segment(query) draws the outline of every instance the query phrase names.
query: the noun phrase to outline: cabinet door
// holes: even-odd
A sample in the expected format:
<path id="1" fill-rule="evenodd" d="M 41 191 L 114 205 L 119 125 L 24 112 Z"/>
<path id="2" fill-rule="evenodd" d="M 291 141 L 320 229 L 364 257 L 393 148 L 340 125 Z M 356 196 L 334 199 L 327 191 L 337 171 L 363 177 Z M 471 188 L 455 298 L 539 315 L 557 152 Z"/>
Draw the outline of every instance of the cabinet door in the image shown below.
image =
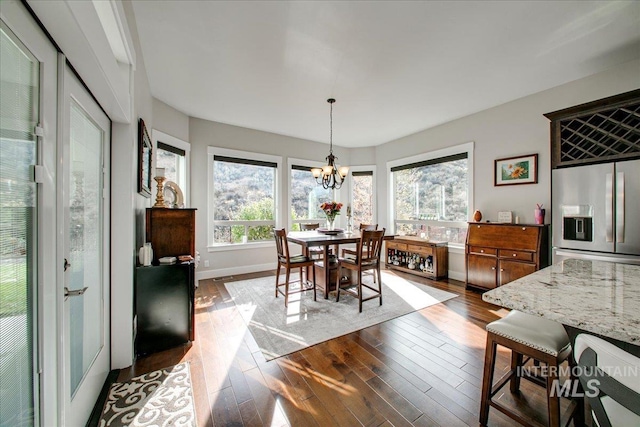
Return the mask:
<path id="1" fill-rule="evenodd" d="M 488 289 L 492 289 L 496 287 L 496 275 L 497 259 L 493 257 L 469 254 L 467 260 L 468 284 Z"/>
<path id="2" fill-rule="evenodd" d="M 503 285 L 519 278 L 523 277 L 536 271 L 535 264 L 526 263 L 508 260 L 501 260 L 500 263 L 499 281 L 500 285 Z"/>

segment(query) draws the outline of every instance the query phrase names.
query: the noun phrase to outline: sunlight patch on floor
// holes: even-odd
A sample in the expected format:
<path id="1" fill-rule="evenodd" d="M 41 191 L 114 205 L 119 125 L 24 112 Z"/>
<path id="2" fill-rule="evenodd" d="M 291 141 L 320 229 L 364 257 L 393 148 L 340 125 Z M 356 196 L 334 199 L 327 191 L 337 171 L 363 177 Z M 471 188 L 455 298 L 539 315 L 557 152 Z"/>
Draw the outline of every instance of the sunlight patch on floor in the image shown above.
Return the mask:
<path id="1" fill-rule="evenodd" d="M 424 292 L 419 288 L 407 280 L 397 276 L 385 275 L 383 279 L 384 284 L 387 285 L 390 290 L 394 292 L 408 304 L 415 309 L 423 307 L 427 305 L 432 305 L 439 302 L 439 300 Z"/>

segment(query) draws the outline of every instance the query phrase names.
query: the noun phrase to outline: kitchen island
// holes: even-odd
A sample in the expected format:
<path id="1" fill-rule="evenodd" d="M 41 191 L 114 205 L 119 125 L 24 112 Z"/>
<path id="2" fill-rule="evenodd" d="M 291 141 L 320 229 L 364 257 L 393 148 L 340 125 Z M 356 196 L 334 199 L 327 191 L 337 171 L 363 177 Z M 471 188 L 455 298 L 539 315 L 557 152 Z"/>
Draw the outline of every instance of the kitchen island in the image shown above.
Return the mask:
<path id="1" fill-rule="evenodd" d="M 576 259 L 567 259 L 483 294 L 483 300 L 490 303 L 559 322 L 564 325 L 572 339 L 580 332 L 588 332 L 605 338 L 631 353 L 640 356 L 640 266 L 635 265 L 601 261 Z"/>

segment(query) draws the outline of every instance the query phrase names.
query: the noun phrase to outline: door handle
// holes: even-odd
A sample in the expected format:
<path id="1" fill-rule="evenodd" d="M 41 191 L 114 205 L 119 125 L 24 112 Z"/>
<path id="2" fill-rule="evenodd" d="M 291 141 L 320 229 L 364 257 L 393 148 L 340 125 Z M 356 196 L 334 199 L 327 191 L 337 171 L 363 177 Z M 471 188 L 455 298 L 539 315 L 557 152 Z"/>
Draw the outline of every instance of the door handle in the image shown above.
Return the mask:
<path id="1" fill-rule="evenodd" d="M 607 173 L 606 176 L 605 187 L 606 185 L 605 198 L 605 228 L 606 242 L 613 242 L 613 177 L 613 173 Z"/>
<path id="2" fill-rule="evenodd" d="M 68 287 L 64 287 L 65 294 L 64 292 L 65 299 L 69 297 L 82 296 L 88 288 L 89 287 L 85 287 L 81 289 L 73 290 L 69 291 Z"/>
<path id="3" fill-rule="evenodd" d="M 618 172 L 616 182 L 616 243 L 624 243 L 625 229 L 625 181 L 624 172 Z"/>
<path id="4" fill-rule="evenodd" d="M 63 268 L 64 266 L 64 271 L 67 271 L 70 266 L 71 268 L 71 264 L 68 261 L 66 257 L 64 260 Z"/>

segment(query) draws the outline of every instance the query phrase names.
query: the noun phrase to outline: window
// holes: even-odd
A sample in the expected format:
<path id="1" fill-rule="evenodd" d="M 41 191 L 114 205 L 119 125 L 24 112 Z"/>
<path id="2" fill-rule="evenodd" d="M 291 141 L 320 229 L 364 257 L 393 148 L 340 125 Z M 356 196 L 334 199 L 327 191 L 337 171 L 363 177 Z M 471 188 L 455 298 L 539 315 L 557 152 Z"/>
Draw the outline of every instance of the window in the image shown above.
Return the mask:
<path id="1" fill-rule="evenodd" d="M 374 173 L 371 166 L 366 170 L 358 170 L 358 167 L 352 167 L 351 176 L 351 196 L 352 218 L 354 228 L 358 228 L 360 223 L 369 224 L 375 224 L 374 205 L 375 207 L 375 188 Z"/>
<path id="2" fill-rule="evenodd" d="M 189 200 L 189 185 L 190 153 L 190 145 L 189 143 L 153 129 L 153 138 L 156 143 L 155 158 L 155 168 L 164 168 L 166 180 L 174 182 L 179 186 L 183 193 L 185 198 L 185 206 L 188 206 Z"/>
<path id="3" fill-rule="evenodd" d="M 212 228 L 212 245 L 223 245 L 272 240 L 271 229 L 276 226 L 277 198 L 277 174 L 281 159 L 277 157 L 233 150 L 215 149 L 210 147 L 209 152 L 212 182 L 210 201 L 210 217 Z"/>
<path id="4" fill-rule="evenodd" d="M 322 224 L 327 219 L 320 207 L 323 202 L 329 202 L 333 200 L 333 190 L 329 189 L 325 189 L 320 185 L 318 185 L 310 170 L 312 166 L 307 166 L 292 164 L 290 171 L 290 186 L 291 220 L 292 230 L 299 230 L 299 224 L 307 222 L 319 222 Z"/>
<path id="5" fill-rule="evenodd" d="M 471 143 L 415 158 L 395 162 L 390 168 L 393 207 L 393 218 L 396 234 L 416 235 L 437 241 L 444 241 L 461 244 L 465 242 L 468 215 L 469 197 L 471 193 L 470 182 L 470 169 L 472 150 Z"/>

